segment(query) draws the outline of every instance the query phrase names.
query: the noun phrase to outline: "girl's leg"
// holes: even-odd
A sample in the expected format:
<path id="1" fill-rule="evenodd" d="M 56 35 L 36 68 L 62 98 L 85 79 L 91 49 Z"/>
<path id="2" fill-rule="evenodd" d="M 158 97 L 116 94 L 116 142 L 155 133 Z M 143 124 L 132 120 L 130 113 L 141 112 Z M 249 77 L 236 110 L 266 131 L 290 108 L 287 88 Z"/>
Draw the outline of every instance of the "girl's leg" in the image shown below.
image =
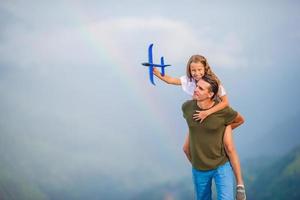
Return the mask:
<path id="1" fill-rule="evenodd" d="M 186 135 L 185 142 L 184 140 L 183 150 L 186 156 L 191 163 L 190 145 L 189 140 L 189 131 Z"/>
<path id="2" fill-rule="evenodd" d="M 224 136 L 223 140 L 225 149 L 228 156 L 230 160 L 236 180 L 237 186 L 237 192 L 236 196 L 238 200 L 245 200 L 246 198 L 245 189 L 241 171 L 241 168 L 238 155 L 235 148 L 233 139 L 232 134 L 232 129 L 230 125 L 228 125 L 225 130 Z"/>
<path id="3" fill-rule="evenodd" d="M 232 134 L 232 130 L 230 125 L 228 125 L 225 130 L 224 136 L 223 140 L 226 152 L 230 160 L 230 162 L 232 166 L 236 180 L 237 185 L 241 185 L 245 184 L 243 182 L 241 170 L 239 159 L 238 155 L 235 148 L 233 139 Z"/>

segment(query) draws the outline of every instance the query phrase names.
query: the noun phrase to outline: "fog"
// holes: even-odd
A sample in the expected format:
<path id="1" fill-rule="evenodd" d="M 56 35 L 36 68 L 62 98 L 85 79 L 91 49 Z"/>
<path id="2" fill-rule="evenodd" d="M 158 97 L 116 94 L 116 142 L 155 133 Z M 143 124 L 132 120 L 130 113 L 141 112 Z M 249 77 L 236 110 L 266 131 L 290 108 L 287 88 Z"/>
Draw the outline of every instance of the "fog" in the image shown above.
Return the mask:
<path id="1" fill-rule="evenodd" d="M 147 69 L 139 64 L 147 59 L 147 48 L 150 43 L 154 43 L 154 58 L 156 62 L 163 54 L 166 63 L 173 64 L 165 70 L 170 75 L 177 77 L 184 75 L 186 62 L 192 54 L 201 54 L 206 56 L 212 68 L 220 78 L 227 91 L 231 106 L 245 117 L 246 123 L 235 131 L 235 140 L 241 160 L 267 153 L 261 144 L 266 137 L 272 153 L 283 153 L 298 144 L 299 136 L 295 135 L 296 123 L 289 123 L 299 116 L 300 107 L 298 101 L 300 94 L 298 77 L 300 60 L 299 56 L 300 50 L 299 3 L 292 1 L 281 3 L 277 2 L 270 4 L 258 2 L 243 4 L 231 1 L 225 3 L 190 1 L 183 3 L 149 1 L 142 4 L 135 2 L 122 3 L 117 1 L 55 1 L 47 2 L 25 1 L 1 1 L 0 6 L 0 92 L 1 98 L 0 111 L 0 162 L 3 171 L 15 170 L 23 177 L 35 183 L 55 190 L 62 185 L 71 185 L 75 182 L 104 182 L 121 183 L 120 190 L 137 191 L 150 185 L 168 181 L 173 181 L 190 175 L 190 166 L 183 154 L 182 147 L 187 128 L 181 112 L 181 104 L 189 98 L 179 87 L 164 84 L 155 78 L 156 86 L 150 84 Z M 279 141 L 277 131 L 281 128 L 286 136 Z M 102 181 L 92 179 L 96 177 Z"/>

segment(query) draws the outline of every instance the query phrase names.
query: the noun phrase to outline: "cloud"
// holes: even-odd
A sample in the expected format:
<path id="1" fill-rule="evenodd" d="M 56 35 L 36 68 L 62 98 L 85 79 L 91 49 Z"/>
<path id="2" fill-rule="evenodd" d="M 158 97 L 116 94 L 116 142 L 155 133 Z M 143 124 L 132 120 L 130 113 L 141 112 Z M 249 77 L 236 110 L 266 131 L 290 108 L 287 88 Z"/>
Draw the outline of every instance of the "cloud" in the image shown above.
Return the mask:
<path id="1" fill-rule="evenodd" d="M 128 18 L 115 18 L 103 21 L 93 23 L 88 26 L 89 31 L 107 48 L 112 55 L 121 59 L 125 62 L 130 58 L 134 58 L 136 55 L 144 57 L 148 44 L 154 43 L 154 55 L 158 56 L 163 55 L 167 58 L 167 61 L 174 63 L 185 63 L 187 58 L 194 54 L 202 54 L 208 57 L 211 57 L 218 66 L 231 67 L 239 67 L 245 64 L 245 57 L 243 57 L 243 44 L 239 37 L 233 33 L 225 33 L 223 38 L 221 39 L 214 38 L 212 32 L 215 31 L 208 27 L 201 29 L 184 22 L 161 17 L 151 18 L 150 19 L 144 18 L 126 17 Z"/>
<path id="2" fill-rule="evenodd" d="M 147 17 L 139 17 L 135 16 L 103 18 L 96 18 L 96 20 L 86 20 L 93 18 L 76 14 L 75 6 L 73 5 L 74 10 L 70 9 L 64 16 L 60 8 L 58 16 L 63 20 L 55 26 L 48 15 L 41 15 L 42 20 L 38 22 L 32 18 L 30 13 L 21 9 L 21 14 L 14 13 L 19 18 L 24 16 L 25 22 L 21 20 L 6 28 L 5 40 L 0 46 L 0 52 L 4 61 L 9 63 L 13 63 L 18 66 L 43 66 L 48 65 L 54 66 L 58 65 L 71 66 L 76 64 L 78 66 L 99 65 L 99 57 L 103 64 L 106 55 L 126 65 L 131 66 L 136 63 L 138 58 L 141 59 L 145 58 L 146 47 L 151 43 L 154 43 L 154 54 L 158 60 L 161 55 L 165 56 L 167 62 L 178 65 L 184 65 L 189 57 L 194 54 L 202 54 L 212 60 L 217 66 L 226 67 L 239 67 L 245 63 L 245 59 L 243 55 L 243 43 L 236 34 L 230 33 L 224 33 L 221 39 L 214 36 L 215 29 L 209 26 L 199 27 L 186 21 L 182 21 L 161 16 Z M 77 16 L 72 23 L 67 23 L 72 16 Z M 21 8 L 9 6 L 11 11 L 18 10 Z M 51 13 L 52 7 L 49 7 L 45 13 Z M 47 24 L 42 24 L 43 20 Z M 184 71 L 181 67 L 179 71 Z M 26 24 L 32 24 L 28 27 Z M 44 6 L 39 5 L 44 9 Z"/>
<path id="3" fill-rule="evenodd" d="M 174 62 L 178 62 L 181 56 L 185 51 L 187 47 L 196 47 L 197 41 L 192 29 L 187 24 L 165 18 L 149 18 L 151 19 L 141 18 L 129 17 L 127 18 L 119 18 L 96 22 L 89 25 L 89 31 L 100 41 L 106 46 L 115 57 L 119 57 L 126 60 L 126 58 L 135 56 L 136 55 L 144 55 L 147 50 L 147 48 L 150 43 L 154 43 L 154 47 L 155 49 L 154 54 L 160 55 L 164 54 L 168 59 Z M 141 50 L 144 52 L 137 52 Z"/>

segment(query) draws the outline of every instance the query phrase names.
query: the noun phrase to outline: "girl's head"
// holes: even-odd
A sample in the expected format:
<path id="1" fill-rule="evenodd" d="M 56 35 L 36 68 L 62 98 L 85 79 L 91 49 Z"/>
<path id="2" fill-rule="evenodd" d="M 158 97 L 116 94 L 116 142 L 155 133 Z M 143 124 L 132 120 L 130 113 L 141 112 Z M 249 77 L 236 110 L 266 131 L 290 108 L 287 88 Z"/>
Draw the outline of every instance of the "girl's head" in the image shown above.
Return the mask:
<path id="1" fill-rule="evenodd" d="M 187 70 L 186 68 L 187 77 L 191 79 L 190 80 L 194 79 L 196 82 L 200 80 L 203 76 L 207 74 L 211 76 L 217 80 L 219 83 L 219 80 L 215 74 L 212 71 L 205 57 L 200 55 L 194 55 L 192 56 L 191 56 L 187 64 Z"/>

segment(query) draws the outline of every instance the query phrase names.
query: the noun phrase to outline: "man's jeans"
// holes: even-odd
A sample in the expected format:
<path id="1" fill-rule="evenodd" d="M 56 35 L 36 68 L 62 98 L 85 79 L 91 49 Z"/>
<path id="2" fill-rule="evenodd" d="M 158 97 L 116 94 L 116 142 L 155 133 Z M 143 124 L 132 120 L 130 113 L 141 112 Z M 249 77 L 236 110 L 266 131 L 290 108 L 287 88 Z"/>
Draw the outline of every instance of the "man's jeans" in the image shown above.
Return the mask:
<path id="1" fill-rule="evenodd" d="M 206 171 L 198 170 L 194 168 L 192 169 L 194 186 L 195 192 L 195 199 L 198 200 L 211 200 L 212 193 L 211 190 L 212 183 L 212 179 L 214 179 L 216 185 L 217 193 L 217 199 L 220 200 L 234 200 L 233 191 L 234 182 L 233 178 L 233 174 L 231 166 L 229 162 L 226 162 L 225 164 L 213 170 Z"/>

